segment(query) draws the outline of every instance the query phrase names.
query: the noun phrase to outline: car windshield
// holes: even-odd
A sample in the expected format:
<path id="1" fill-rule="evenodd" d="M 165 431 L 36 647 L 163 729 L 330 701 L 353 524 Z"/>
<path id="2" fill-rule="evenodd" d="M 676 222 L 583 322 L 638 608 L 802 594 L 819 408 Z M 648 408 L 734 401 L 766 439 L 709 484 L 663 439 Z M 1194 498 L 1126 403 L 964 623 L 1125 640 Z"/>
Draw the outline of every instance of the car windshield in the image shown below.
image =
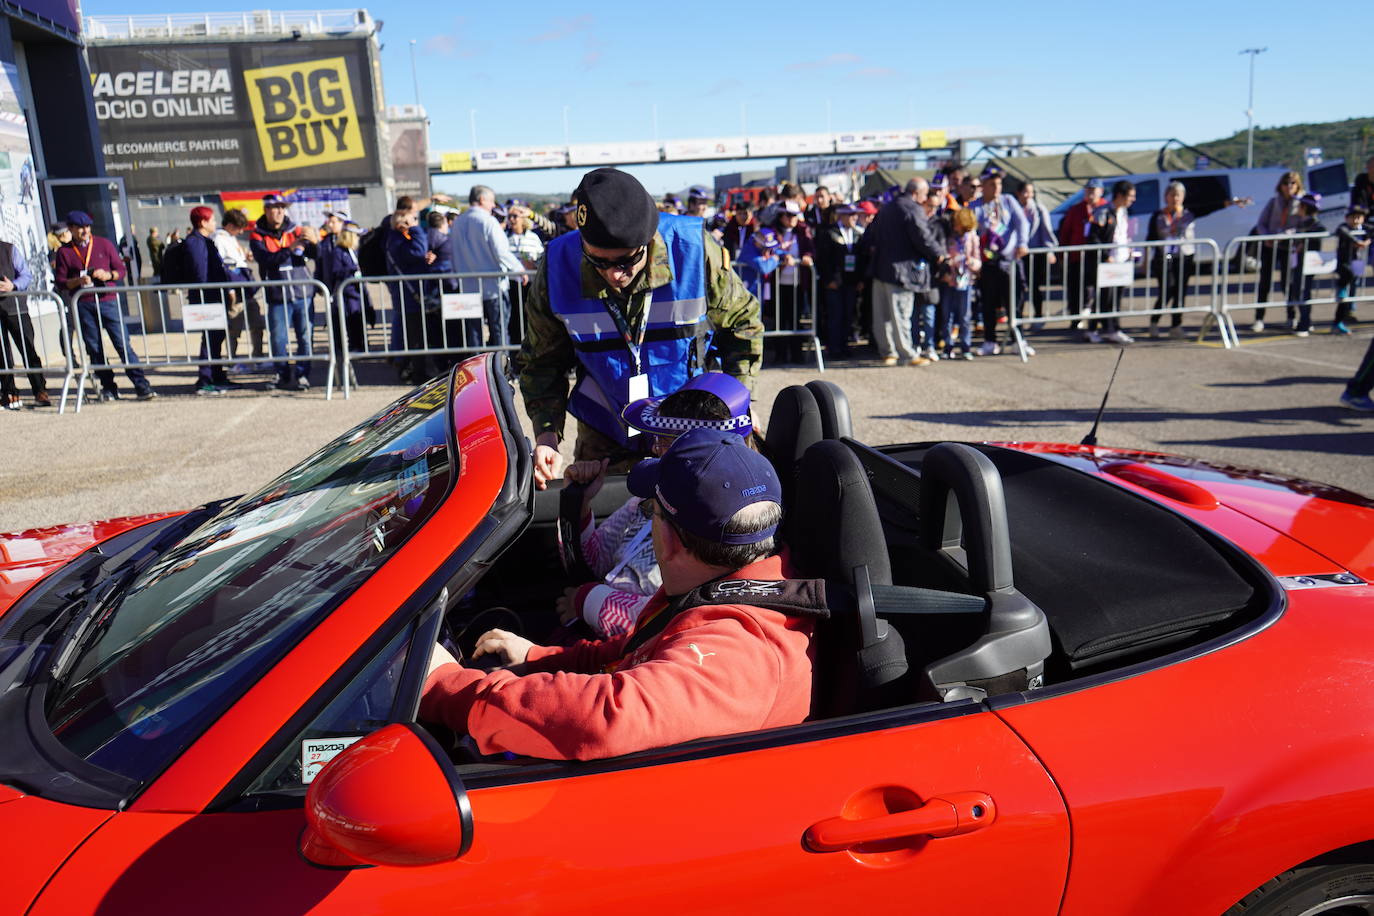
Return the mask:
<path id="1" fill-rule="evenodd" d="M 442 502 L 455 475 L 448 437 L 449 382 L 438 378 L 341 437 L 254 494 L 236 500 L 171 547 L 86 620 L 48 690 L 45 708 L 50 729 L 66 748 L 95 766 L 141 782 L 149 780 L 320 620 L 381 566 Z"/>

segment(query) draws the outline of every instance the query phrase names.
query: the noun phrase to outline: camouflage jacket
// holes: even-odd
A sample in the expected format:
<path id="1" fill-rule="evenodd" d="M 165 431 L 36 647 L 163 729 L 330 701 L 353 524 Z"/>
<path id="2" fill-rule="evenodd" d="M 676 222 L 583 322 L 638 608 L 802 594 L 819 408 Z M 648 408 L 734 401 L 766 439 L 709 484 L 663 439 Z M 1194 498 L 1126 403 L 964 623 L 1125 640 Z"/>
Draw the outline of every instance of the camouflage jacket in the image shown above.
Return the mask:
<path id="1" fill-rule="evenodd" d="M 549 261 L 542 259 L 525 298 L 525 334 L 517 360 L 521 392 L 536 435 L 553 430 L 562 440 L 569 392 L 568 372 L 577 366 L 576 354 L 564 323 L 551 312 L 545 272 Z M 720 370 L 739 379 L 752 391 L 762 361 L 763 327 L 760 304 L 727 264 L 726 252 L 708 231 L 704 230 L 707 292 L 707 316 L 714 334 L 705 369 Z M 653 290 L 669 283 L 673 279 L 663 238 L 656 233 L 650 245 L 650 266 L 631 283 L 626 317 L 634 324 L 642 316 Z M 610 292 L 597 272 L 584 260 L 580 266 L 581 289 L 586 298 L 606 298 Z"/>

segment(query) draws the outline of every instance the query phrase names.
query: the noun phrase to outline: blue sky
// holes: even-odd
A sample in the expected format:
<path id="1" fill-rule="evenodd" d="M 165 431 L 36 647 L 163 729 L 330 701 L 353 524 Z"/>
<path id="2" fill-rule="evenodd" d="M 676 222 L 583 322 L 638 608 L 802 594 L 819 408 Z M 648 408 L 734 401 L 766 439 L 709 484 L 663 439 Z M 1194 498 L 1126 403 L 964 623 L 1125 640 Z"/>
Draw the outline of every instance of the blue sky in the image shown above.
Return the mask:
<path id="1" fill-rule="evenodd" d="M 565 105 L 571 143 L 654 139 L 655 104 L 659 139 L 740 135 L 744 106 L 749 134 L 825 131 L 840 130 L 979 125 L 994 133 L 1023 133 L 1029 141 L 1176 137 L 1191 142 L 1224 136 L 1244 127 L 1248 72 L 1241 48 L 1268 47 L 1255 66 L 1255 120 L 1258 127 L 1374 115 L 1374 92 L 1367 72 L 1369 5 L 1341 0 L 1316 5 L 1321 21 L 1304 22 L 1291 5 L 1274 2 L 1158 2 L 1114 5 L 1079 2 L 1034 5 L 998 0 L 970 6 L 939 7 L 908 2 L 744 4 L 713 1 L 648 5 L 610 0 L 591 6 L 528 0 L 501 4 L 396 4 L 368 9 L 385 24 L 380 36 L 386 100 L 391 105 L 415 102 L 411 42 L 434 150 L 469 150 L 474 109 L 479 147 L 563 144 Z M 652 192 L 679 188 L 733 168 L 712 163 L 650 167 L 639 173 Z M 486 180 L 499 191 L 557 191 L 576 185 L 577 171 L 491 174 Z M 180 0 L 176 12 L 244 11 L 253 4 L 220 0 Z M 86 15 L 117 15 L 144 12 L 129 0 L 86 0 Z M 467 177 L 440 180 L 446 190 L 466 190 Z M 298 3 L 292 9 L 338 9 L 341 5 Z"/>

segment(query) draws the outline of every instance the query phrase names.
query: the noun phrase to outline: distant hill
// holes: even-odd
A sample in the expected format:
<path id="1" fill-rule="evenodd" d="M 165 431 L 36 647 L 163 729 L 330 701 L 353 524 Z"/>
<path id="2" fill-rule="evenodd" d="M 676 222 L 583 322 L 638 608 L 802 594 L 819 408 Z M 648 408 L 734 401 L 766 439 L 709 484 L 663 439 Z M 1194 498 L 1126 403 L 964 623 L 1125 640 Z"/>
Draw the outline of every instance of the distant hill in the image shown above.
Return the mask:
<path id="1" fill-rule="evenodd" d="M 1345 158 L 1348 172 L 1352 177 L 1362 171 L 1366 158 L 1374 152 L 1374 118 L 1354 118 L 1342 121 L 1274 127 L 1256 128 L 1254 140 L 1254 163 L 1256 167 L 1277 166 L 1299 169 L 1305 167 L 1304 150 L 1310 147 L 1321 147 L 1326 160 Z M 1227 138 L 1196 144 L 1196 146 L 1216 159 L 1232 166 L 1245 166 L 1248 131 L 1242 130 Z"/>

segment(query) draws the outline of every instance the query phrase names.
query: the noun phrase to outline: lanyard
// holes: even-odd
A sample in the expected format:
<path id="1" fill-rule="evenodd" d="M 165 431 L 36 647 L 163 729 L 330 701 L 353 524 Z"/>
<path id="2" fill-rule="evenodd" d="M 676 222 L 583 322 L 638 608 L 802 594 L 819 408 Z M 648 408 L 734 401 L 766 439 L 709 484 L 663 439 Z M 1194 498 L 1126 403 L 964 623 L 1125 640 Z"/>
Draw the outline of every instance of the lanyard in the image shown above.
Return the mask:
<path id="1" fill-rule="evenodd" d="M 89 264 L 94 245 L 93 244 L 93 239 L 86 245 L 83 263 L 83 269 L 89 269 Z"/>
<path id="2" fill-rule="evenodd" d="M 649 306 L 647 302 L 639 324 L 638 332 L 632 336 L 632 330 L 629 323 L 629 318 L 612 296 L 608 295 L 604 301 L 605 307 L 629 351 L 633 362 L 633 374 L 638 375 L 641 370 L 641 350 L 647 330 Z M 648 295 L 652 297 L 652 290 Z"/>
<path id="3" fill-rule="evenodd" d="M 1177 238 L 1175 227 L 1182 220 L 1183 216 L 1181 211 L 1176 218 L 1171 211 L 1165 211 L 1166 228 L 1166 238 Z"/>

